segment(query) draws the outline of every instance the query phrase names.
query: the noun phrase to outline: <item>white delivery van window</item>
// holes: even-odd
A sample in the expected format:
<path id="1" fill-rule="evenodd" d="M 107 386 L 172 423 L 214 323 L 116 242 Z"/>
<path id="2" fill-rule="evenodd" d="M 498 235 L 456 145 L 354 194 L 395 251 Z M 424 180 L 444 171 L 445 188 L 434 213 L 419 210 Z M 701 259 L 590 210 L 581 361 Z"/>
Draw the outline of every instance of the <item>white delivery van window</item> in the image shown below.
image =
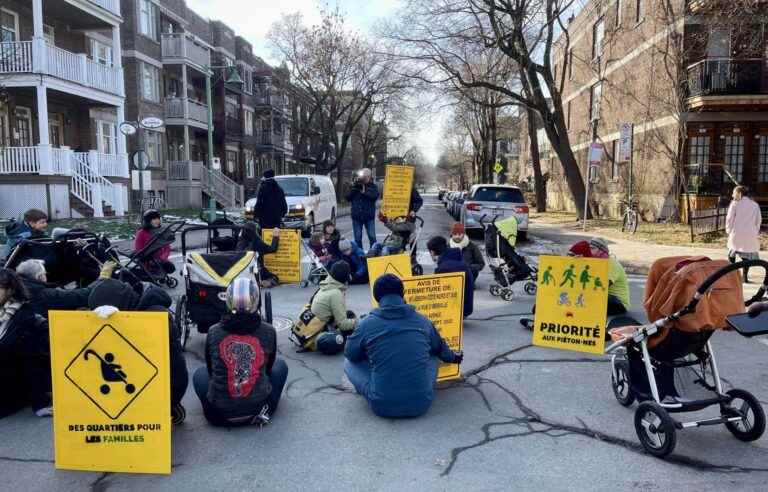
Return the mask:
<path id="1" fill-rule="evenodd" d="M 308 185 L 309 181 L 307 178 L 297 177 L 283 177 L 275 179 L 282 189 L 286 197 L 304 197 L 309 196 L 310 192 Z"/>

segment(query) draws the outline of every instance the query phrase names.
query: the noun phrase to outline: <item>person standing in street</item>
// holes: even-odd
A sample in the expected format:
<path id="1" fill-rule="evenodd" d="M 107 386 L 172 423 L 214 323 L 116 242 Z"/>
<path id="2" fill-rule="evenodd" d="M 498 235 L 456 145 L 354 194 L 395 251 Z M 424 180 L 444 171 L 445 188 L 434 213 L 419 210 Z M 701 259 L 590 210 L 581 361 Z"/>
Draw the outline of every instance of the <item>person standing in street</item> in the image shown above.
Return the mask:
<path id="1" fill-rule="evenodd" d="M 453 225 L 451 232 L 451 237 L 449 241 L 449 247 L 461 250 L 462 256 L 467 266 L 472 270 L 473 278 L 476 282 L 480 272 L 485 266 L 485 261 L 481 252 L 477 245 L 469 239 L 465 230 L 465 226 L 461 223 L 457 223 Z"/>
<path id="2" fill-rule="evenodd" d="M 351 204 L 351 214 L 354 238 L 359 247 L 363 249 L 363 239 L 362 235 L 363 227 L 365 227 L 369 242 L 369 248 L 376 243 L 375 223 L 376 209 L 376 203 L 379 197 L 379 190 L 375 183 L 373 183 L 371 170 L 367 168 L 363 168 L 359 173 L 346 197 L 347 201 Z"/>
<path id="3" fill-rule="evenodd" d="M 427 248 L 432 258 L 436 265 L 434 273 L 438 274 L 458 272 L 465 272 L 464 289 L 464 316 L 465 318 L 471 315 L 474 309 L 473 299 L 474 293 L 474 275 L 471 269 L 464 261 L 461 250 L 454 248 L 450 248 L 447 240 L 441 236 L 435 236 L 430 239 L 427 244 Z"/>
<path id="4" fill-rule="evenodd" d="M 730 262 L 735 264 L 737 255 L 743 260 L 754 260 L 759 259 L 760 242 L 759 237 L 762 220 L 761 211 L 759 205 L 749 197 L 747 188 L 743 186 L 737 186 L 733 191 L 731 203 L 727 215 L 726 224 L 728 255 Z M 743 277 L 744 283 L 749 283 L 748 277 L 749 267 L 743 269 Z"/>
<path id="5" fill-rule="evenodd" d="M 254 213 L 255 219 L 260 225 L 262 230 L 267 229 L 279 228 L 282 224 L 283 218 L 288 212 L 288 206 L 286 201 L 284 192 L 275 179 L 275 173 L 273 169 L 269 169 L 264 172 L 262 181 L 259 186 Z"/>

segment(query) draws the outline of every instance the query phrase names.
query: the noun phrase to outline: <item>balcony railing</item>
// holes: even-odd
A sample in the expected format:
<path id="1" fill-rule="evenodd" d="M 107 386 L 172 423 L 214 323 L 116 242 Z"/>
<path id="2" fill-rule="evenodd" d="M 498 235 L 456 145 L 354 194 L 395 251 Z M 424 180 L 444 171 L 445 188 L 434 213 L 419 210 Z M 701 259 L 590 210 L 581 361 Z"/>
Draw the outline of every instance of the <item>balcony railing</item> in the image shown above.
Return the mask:
<path id="1" fill-rule="evenodd" d="M 168 167 L 168 179 L 172 181 L 202 181 L 203 166 L 204 167 L 202 162 L 190 161 L 170 161 Z"/>
<path id="2" fill-rule="evenodd" d="M 166 118 L 187 119 L 200 123 L 207 126 L 208 118 L 208 109 L 207 105 L 191 100 L 184 98 L 167 98 L 165 101 L 165 112 Z"/>
<path id="3" fill-rule="evenodd" d="M 32 41 L 22 41 L 18 42 L 4 42 L 0 43 L 0 72 L 5 73 L 25 73 L 32 72 L 33 67 L 32 62 Z"/>
<path id="4" fill-rule="evenodd" d="M 38 147 L 5 147 L 0 150 L 0 175 L 15 174 L 37 174 L 39 170 Z"/>
<path id="5" fill-rule="evenodd" d="M 280 134 L 276 134 L 270 131 L 264 131 L 260 132 L 257 132 L 257 145 L 262 146 L 271 146 L 280 148 L 284 147 L 286 140 L 284 136 Z"/>
<path id="6" fill-rule="evenodd" d="M 164 33 L 162 36 L 162 54 L 163 58 L 172 59 L 183 59 L 199 66 L 210 66 L 210 51 L 194 42 L 183 33 Z"/>
<path id="7" fill-rule="evenodd" d="M 128 157 L 123 154 L 104 154 L 94 151 L 77 153 L 66 147 L 60 148 L 55 148 L 40 146 L 32 146 L 30 147 L 7 147 L 0 149 L 0 175 L 15 174 L 48 174 L 68 176 L 72 174 L 73 159 L 79 159 L 87 163 L 89 167 L 100 176 L 119 177 L 128 178 Z"/>
<path id="8" fill-rule="evenodd" d="M 114 14 L 119 16 L 121 15 L 120 4 L 120 0 L 90 0 L 90 2 L 97 5 Z"/>
<path id="9" fill-rule="evenodd" d="M 692 65 L 687 68 L 689 92 L 689 97 L 704 96 L 737 95 L 751 95 L 768 94 L 768 82 L 766 78 L 766 64 L 768 60 L 762 59 L 740 59 L 718 58 L 704 60 Z"/>

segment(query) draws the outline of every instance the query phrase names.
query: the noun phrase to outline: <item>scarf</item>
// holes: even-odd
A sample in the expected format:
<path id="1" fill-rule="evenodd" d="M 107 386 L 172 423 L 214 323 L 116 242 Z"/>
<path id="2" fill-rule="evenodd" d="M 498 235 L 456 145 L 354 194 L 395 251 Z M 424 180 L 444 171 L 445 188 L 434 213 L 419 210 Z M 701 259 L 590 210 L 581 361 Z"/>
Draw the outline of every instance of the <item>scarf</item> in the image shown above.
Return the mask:
<path id="1" fill-rule="evenodd" d="M 0 309 L 0 340 L 4 337 L 10 324 L 11 320 L 21 306 L 22 304 L 19 302 L 15 302 L 7 301 Z"/>
<path id="2" fill-rule="evenodd" d="M 449 241 L 449 246 L 452 248 L 458 248 L 463 250 L 465 248 L 469 245 L 469 237 L 466 235 L 464 235 L 462 241 L 456 243 L 452 237 Z"/>

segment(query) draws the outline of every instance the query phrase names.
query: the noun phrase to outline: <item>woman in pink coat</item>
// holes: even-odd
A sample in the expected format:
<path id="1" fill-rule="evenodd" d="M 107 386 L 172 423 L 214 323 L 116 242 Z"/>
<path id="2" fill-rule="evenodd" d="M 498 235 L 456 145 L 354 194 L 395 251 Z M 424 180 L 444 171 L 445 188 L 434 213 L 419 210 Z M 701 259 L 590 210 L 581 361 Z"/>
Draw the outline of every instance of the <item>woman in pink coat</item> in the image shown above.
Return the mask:
<path id="1" fill-rule="evenodd" d="M 737 186 L 733 191 L 733 198 L 728 211 L 726 223 L 726 230 L 728 237 L 727 247 L 729 251 L 728 255 L 731 262 L 735 264 L 737 255 L 743 260 L 759 259 L 760 243 L 759 237 L 762 220 L 761 211 L 757 203 L 750 199 L 747 195 L 747 188 L 743 186 Z M 748 268 L 744 268 L 744 282 L 748 283 Z"/>

